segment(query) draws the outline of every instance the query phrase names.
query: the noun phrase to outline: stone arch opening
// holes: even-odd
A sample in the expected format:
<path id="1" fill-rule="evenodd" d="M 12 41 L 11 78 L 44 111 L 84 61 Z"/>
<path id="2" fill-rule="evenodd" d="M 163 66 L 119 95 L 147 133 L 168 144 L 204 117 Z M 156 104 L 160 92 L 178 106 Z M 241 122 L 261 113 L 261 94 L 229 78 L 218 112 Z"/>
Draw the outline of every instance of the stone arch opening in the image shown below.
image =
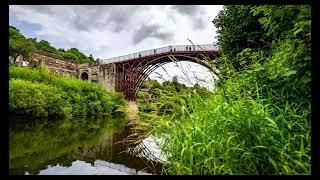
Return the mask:
<path id="1" fill-rule="evenodd" d="M 89 76 L 87 72 L 83 72 L 80 76 L 82 80 L 88 80 L 89 78 Z"/>

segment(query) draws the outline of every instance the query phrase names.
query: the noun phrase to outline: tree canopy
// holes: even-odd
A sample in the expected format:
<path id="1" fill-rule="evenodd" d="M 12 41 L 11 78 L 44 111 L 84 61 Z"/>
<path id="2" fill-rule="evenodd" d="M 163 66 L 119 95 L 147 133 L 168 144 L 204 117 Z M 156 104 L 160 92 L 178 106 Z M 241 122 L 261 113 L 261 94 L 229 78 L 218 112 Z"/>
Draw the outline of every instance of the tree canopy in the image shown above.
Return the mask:
<path id="1" fill-rule="evenodd" d="M 27 38 L 21 34 L 20 30 L 15 27 L 11 26 L 9 26 L 9 54 L 13 56 L 14 58 L 21 54 L 24 58 L 29 58 L 35 50 L 42 50 L 56 55 L 62 58 L 69 59 L 73 60 L 80 63 L 86 63 L 91 61 L 95 61 L 91 53 L 89 57 L 84 54 L 81 52 L 76 48 L 71 48 L 67 50 L 60 48 L 58 49 L 52 46 L 49 41 L 43 40 L 37 41 L 37 39 L 35 38 Z"/>
<path id="2" fill-rule="evenodd" d="M 28 58 L 36 49 L 35 45 L 32 40 L 33 39 L 28 39 L 23 36 L 17 28 L 10 26 L 9 27 L 9 54 L 13 56 L 14 57 L 16 57 L 21 54 L 23 56 Z"/>
<path id="3" fill-rule="evenodd" d="M 240 61 L 235 60 L 238 53 L 247 48 L 262 48 L 269 44 L 267 43 L 270 41 L 266 35 L 266 31 L 259 22 L 258 20 L 260 16 L 254 16 L 251 11 L 256 7 L 254 6 L 240 5 L 232 5 L 228 6 L 224 6 L 223 10 L 219 12 L 218 16 L 214 20 L 213 22 L 218 30 L 217 29 L 218 37 L 218 44 L 224 54 L 228 56 L 232 63 L 235 69 L 241 69 Z"/>

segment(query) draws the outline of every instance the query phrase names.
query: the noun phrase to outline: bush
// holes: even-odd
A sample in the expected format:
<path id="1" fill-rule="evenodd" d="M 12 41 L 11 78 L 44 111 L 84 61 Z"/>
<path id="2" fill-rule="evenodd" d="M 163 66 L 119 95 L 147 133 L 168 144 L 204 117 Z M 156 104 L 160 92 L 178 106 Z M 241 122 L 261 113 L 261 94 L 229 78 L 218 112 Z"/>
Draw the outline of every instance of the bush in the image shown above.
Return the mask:
<path id="1" fill-rule="evenodd" d="M 70 103 L 65 101 L 65 95 L 62 91 L 55 87 L 43 84 L 44 83 L 34 83 L 30 81 L 27 81 L 19 79 L 13 79 L 9 81 L 9 111 L 21 114 L 25 114 L 30 115 L 35 117 L 58 116 L 66 116 L 71 113 L 71 108 Z"/>
<path id="2" fill-rule="evenodd" d="M 86 81 L 82 81 L 74 78 L 59 76 L 56 77 L 50 76 L 48 71 L 45 67 L 35 68 L 16 67 L 10 66 L 9 69 L 10 84 L 9 95 L 9 111 L 25 114 L 28 114 L 35 117 L 58 116 L 67 116 L 70 114 L 81 114 L 104 113 L 111 113 L 116 111 L 120 106 L 125 106 L 126 102 L 121 94 L 112 92 L 106 92 L 101 85 Z"/>
<path id="3" fill-rule="evenodd" d="M 144 113 L 148 113 L 157 111 L 157 107 L 153 104 L 141 104 L 139 107 L 139 111 Z"/>

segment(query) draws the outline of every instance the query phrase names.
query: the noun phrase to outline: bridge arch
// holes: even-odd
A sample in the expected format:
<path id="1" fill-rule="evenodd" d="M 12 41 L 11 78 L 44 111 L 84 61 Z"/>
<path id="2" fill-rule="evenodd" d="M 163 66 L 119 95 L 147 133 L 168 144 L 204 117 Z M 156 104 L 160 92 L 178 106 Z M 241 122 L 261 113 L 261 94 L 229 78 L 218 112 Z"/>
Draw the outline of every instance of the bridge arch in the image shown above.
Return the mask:
<path id="1" fill-rule="evenodd" d="M 137 94 L 140 89 L 143 82 L 154 70 L 168 63 L 184 61 L 187 61 L 199 64 L 205 67 L 210 70 L 210 71 L 215 72 L 214 61 L 215 63 L 215 61 L 211 59 L 212 63 L 208 63 L 208 59 L 204 59 L 208 56 L 196 55 L 198 56 L 193 56 L 177 54 L 166 54 L 153 59 L 143 59 L 130 64 L 129 68 L 124 68 L 126 70 L 124 74 L 125 74 L 124 81 L 125 86 L 123 88 L 126 97 L 131 100 L 134 100 Z M 123 66 L 125 67 L 128 65 L 127 64 Z M 175 61 L 171 60 L 175 58 Z"/>
<path id="2" fill-rule="evenodd" d="M 114 64 L 116 68 L 114 80 L 115 78 L 115 87 L 114 85 L 116 91 L 124 93 L 125 97 L 130 100 L 135 100 L 136 95 L 140 88 L 144 80 L 156 69 L 168 63 L 182 61 L 188 61 L 199 64 L 207 68 L 215 73 L 219 73 L 218 72 L 215 66 L 215 60 L 219 55 L 219 50 L 215 48 L 215 46 L 211 44 L 205 45 L 185 45 L 171 46 L 154 49 L 117 57 L 104 60 L 107 64 Z M 174 62 L 171 57 L 175 58 Z M 190 47 L 194 47 L 191 51 Z"/>

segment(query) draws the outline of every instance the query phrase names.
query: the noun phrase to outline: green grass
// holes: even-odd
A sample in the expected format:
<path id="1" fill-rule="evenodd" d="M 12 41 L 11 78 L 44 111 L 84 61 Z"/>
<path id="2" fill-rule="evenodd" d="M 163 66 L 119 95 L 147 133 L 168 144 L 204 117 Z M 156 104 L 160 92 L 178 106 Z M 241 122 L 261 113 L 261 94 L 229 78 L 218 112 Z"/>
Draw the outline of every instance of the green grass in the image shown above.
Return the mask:
<path id="1" fill-rule="evenodd" d="M 193 113 L 189 116 L 178 118 L 174 115 L 157 117 L 156 120 L 149 117 L 144 119 L 150 124 L 147 128 L 152 129 L 152 133 L 158 136 L 166 137 L 164 145 L 162 149 L 168 156 L 169 163 L 165 173 L 174 174 L 310 174 L 311 168 L 311 146 L 310 133 L 311 129 L 309 119 L 310 115 L 311 105 L 302 110 L 301 106 L 295 103 L 291 104 L 287 103 L 281 108 L 273 104 L 268 103 L 266 99 L 253 99 L 249 97 L 243 97 L 239 91 L 233 94 L 236 98 L 228 101 L 222 91 L 216 90 L 214 96 L 207 99 L 198 99 L 193 103 L 194 108 Z"/>

